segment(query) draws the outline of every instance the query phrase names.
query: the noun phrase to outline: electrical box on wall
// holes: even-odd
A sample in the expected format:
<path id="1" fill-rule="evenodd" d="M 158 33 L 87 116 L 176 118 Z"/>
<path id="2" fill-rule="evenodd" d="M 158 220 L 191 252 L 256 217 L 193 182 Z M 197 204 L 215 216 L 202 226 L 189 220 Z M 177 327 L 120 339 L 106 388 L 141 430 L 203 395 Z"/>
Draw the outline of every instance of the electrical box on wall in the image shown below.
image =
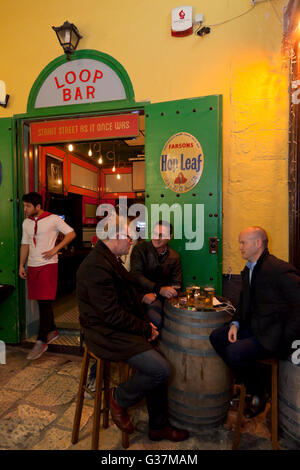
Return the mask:
<path id="1" fill-rule="evenodd" d="M 171 32 L 172 36 L 179 37 L 185 36 L 193 34 L 193 6 L 183 6 L 172 9 L 172 27 Z"/>

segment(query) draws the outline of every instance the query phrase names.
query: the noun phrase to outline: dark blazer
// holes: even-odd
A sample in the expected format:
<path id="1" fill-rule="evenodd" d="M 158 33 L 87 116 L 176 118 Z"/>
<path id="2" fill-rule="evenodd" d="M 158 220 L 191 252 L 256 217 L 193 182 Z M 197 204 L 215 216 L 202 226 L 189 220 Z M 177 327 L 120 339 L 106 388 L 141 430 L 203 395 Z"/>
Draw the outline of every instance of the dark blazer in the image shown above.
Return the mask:
<path id="1" fill-rule="evenodd" d="M 168 247 L 168 252 L 160 258 L 151 241 L 144 241 L 139 243 L 133 248 L 130 260 L 130 272 L 145 293 L 154 292 L 158 294 L 161 287 L 163 286 L 182 285 L 182 273 L 180 255 L 170 247 Z"/>
<path id="2" fill-rule="evenodd" d="M 153 348 L 146 339 L 151 337 L 152 330 L 131 277 L 122 264 L 102 241 L 98 241 L 95 247 L 85 259 L 77 271 L 77 292 L 80 323 L 84 330 L 84 337 L 87 345 L 97 356 L 116 361 L 125 360 L 132 356 Z"/>
<path id="3" fill-rule="evenodd" d="M 265 348 L 276 355 L 285 356 L 291 352 L 291 346 L 293 341 L 300 338 L 300 274 L 294 266 L 270 254 L 266 249 L 257 262 L 252 272 L 251 286 L 249 283 L 249 268 L 245 267 L 241 273 L 242 277 L 242 290 L 239 304 L 232 321 L 239 321 L 241 327 L 250 325 L 256 337 Z"/>

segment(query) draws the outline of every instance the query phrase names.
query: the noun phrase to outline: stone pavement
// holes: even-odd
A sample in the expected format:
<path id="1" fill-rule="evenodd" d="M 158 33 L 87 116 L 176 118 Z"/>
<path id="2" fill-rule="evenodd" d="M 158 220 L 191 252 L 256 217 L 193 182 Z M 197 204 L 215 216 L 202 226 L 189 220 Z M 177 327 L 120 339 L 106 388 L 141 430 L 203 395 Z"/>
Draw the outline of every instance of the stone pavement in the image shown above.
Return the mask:
<path id="1" fill-rule="evenodd" d="M 80 375 L 81 357 L 54 353 L 47 351 L 42 357 L 35 361 L 27 361 L 28 349 L 17 346 L 8 345 L 6 349 L 6 365 L 0 364 L 0 450 L 89 450 L 91 442 L 93 400 L 85 399 L 79 441 L 76 445 L 71 445 L 71 437 L 76 397 Z M 130 445 L 129 450 L 230 450 L 232 442 L 233 434 L 222 426 L 204 434 L 192 434 L 187 441 L 180 443 L 171 443 L 167 441 L 155 442 L 150 441 L 147 436 L 147 416 L 146 407 L 142 404 L 133 410 L 132 418 L 137 430 L 130 438 Z M 123 450 L 121 444 L 121 433 L 112 421 L 107 430 L 101 430 L 101 450 Z M 254 435 L 243 434 L 240 449 L 256 450 L 261 449 L 272 449 L 269 441 Z M 289 444 L 280 440 L 280 449 L 289 449 Z"/>

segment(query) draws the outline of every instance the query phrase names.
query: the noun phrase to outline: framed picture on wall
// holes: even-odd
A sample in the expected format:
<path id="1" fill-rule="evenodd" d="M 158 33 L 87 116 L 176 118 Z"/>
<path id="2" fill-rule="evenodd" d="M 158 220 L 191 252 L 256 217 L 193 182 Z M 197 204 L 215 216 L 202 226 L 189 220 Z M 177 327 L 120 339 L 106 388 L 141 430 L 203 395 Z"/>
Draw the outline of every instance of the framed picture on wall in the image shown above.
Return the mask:
<path id="1" fill-rule="evenodd" d="M 63 187 L 64 189 L 63 180 L 63 161 L 52 157 L 48 155 L 46 157 L 46 176 L 47 192 L 61 193 L 60 194 L 64 192 Z"/>

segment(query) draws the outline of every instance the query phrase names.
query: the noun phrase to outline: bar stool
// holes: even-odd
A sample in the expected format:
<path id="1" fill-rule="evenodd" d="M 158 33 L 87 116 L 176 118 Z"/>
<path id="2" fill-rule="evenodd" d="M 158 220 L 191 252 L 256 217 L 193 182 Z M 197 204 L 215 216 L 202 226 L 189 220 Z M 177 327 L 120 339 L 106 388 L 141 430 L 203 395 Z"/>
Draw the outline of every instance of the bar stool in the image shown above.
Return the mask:
<path id="1" fill-rule="evenodd" d="M 271 432 L 272 450 L 278 450 L 278 360 L 274 358 L 269 358 L 265 359 L 261 359 L 256 362 L 265 365 L 271 366 L 272 370 L 271 389 Z M 246 393 L 246 387 L 244 384 L 240 384 L 240 392 L 238 412 L 237 419 L 236 427 L 234 433 L 234 438 L 232 448 L 232 450 L 236 450 L 239 445 L 241 434 L 241 429 L 242 421 L 244 414 L 245 401 Z"/>
<path id="2" fill-rule="evenodd" d="M 90 395 L 94 397 L 94 406 L 91 450 L 98 450 L 99 444 L 100 423 L 101 415 L 103 413 L 103 428 L 108 428 L 109 424 L 109 397 L 111 366 L 111 361 L 100 358 L 95 355 L 85 346 L 84 349 L 84 355 L 81 369 L 81 373 L 79 386 L 76 403 L 76 407 L 73 425 L 71 444 L 77 444 L 79 437 L 79 433 L 84 397 L 84 392 L 87 391 Z M 94 358 L 97 364 L 96 381 L 96 387 L 95 392 L 91 392 L 86 385 L 90 358 Z M 129 367 L 127 364 L 119 362 L 119 381 L 121 382 L 128 378 L 129 372 Z M 122 431 L 122 445 L 125 450 L 129 447 L 129 435 L 125 432 Z M 104 392 L 104 405 L 102 409 L 102 392 Z"/>

